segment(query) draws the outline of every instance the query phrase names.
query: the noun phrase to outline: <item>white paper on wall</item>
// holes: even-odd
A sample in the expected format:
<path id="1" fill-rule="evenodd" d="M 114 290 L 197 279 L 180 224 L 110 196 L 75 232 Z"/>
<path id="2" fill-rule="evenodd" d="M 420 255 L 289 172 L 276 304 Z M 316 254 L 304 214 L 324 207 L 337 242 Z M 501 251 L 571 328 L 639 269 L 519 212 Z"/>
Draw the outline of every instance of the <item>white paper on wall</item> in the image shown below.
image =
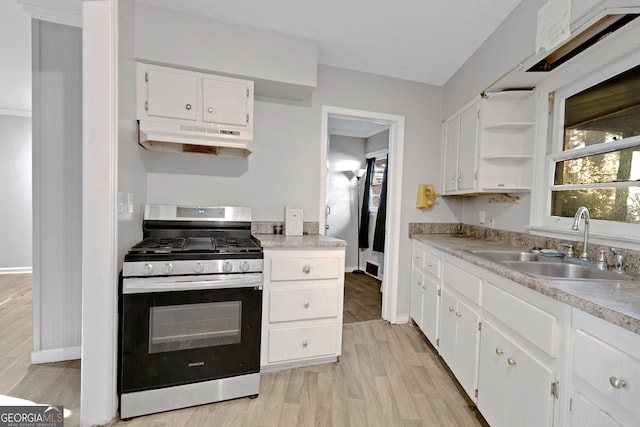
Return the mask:
<path id="1" fill-rule="evenodd" d="M 536 47 L 536 52 L 540 52 L 540 50 L 549 51 L 570 37 L 571 0 L 550 0 L 538 11 L 537 22 Z"/>

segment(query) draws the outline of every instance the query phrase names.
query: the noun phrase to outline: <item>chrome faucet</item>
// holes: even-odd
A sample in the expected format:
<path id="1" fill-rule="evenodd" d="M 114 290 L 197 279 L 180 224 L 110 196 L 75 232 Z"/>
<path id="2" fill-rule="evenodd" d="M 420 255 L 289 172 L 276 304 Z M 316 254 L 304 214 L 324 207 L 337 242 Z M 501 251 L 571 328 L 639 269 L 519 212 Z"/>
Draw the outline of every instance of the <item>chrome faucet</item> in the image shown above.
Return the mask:
<path id="1" fill-rule="evenodd" d="M 590 220 L 588 208 L 582 206 L 578 208 L 578 209 L 574 217 L 574 221 L 572 226 L 572 230 L 579 231 L 579 226 L 580 220 L 584 215 L 584 239 L 582 251 L 580 259 L 584 260 L 588 260 L 588 247 L 589 225 Z"/>

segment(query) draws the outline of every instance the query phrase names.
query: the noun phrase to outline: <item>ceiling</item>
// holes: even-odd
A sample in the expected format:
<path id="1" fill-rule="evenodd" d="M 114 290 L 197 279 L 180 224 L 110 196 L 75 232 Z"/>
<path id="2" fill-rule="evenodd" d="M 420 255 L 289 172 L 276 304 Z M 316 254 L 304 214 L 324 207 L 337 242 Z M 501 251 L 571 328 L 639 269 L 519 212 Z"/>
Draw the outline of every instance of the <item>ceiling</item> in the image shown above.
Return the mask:
<path id="1" fill-rule="evenodd" d="M 312 39 L 319 43 L 319 62 L 327 65 L 442 86 L 522 0 L 400 0 L 393 2 L 386 0 L 318 0 L 314 1 L 286 0 L 138 0 L 149 4 L 186 11 L 236 23 L 245 24 Z"/>
<path id="2" fill-rule="evenodd" d="M 522 0 L 399 0 L 395 2 L 384 0 L 324 0 L 320 1 L 282 0 L 137 0 L 150 4 L 205 15 L 232 22 L 250 25 L 307 38 L 318 41 L 320 63 L 327 65 L 441 86 L 448 80 L 515 7 Z M 4 83 L 0 98 L 0 109 L 30 110 L 30 18 L 20 6 L 34 10 L 56 9 L 65 16 L 80 16 L 82 0 L 0 0 L 0 56 L 8 66 L 0 67 L 0 77 Z"/>

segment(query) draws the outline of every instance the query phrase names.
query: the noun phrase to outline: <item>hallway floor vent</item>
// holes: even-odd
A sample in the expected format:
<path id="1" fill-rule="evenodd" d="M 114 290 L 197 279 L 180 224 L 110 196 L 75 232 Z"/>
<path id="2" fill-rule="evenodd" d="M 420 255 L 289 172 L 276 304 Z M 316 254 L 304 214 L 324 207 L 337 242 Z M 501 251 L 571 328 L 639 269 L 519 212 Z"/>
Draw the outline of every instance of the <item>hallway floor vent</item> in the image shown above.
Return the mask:
<path id="1" fill-rule="evenodd" d="M 375 277 L 378 278 L 379 266 L 378 264 L 370 261 L 366 261 L 366 265 L 365 269 L 366 273 Z"/>

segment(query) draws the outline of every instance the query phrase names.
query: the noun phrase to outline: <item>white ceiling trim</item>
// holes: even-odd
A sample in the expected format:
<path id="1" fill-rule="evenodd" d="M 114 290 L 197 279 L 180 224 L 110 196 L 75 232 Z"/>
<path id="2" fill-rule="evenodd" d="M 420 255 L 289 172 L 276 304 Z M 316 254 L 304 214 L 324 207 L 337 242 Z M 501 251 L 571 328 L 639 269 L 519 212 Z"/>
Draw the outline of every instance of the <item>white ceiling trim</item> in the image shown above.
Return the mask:
<path id="1" fill-rule="evenodd" d="M 82 17 L 83 16 L 64 12 L 57 10 L 36 6 L 24 4 L 19 1 L 23 9 L 34 19 L 81 28 L 82 26 Z"/>

